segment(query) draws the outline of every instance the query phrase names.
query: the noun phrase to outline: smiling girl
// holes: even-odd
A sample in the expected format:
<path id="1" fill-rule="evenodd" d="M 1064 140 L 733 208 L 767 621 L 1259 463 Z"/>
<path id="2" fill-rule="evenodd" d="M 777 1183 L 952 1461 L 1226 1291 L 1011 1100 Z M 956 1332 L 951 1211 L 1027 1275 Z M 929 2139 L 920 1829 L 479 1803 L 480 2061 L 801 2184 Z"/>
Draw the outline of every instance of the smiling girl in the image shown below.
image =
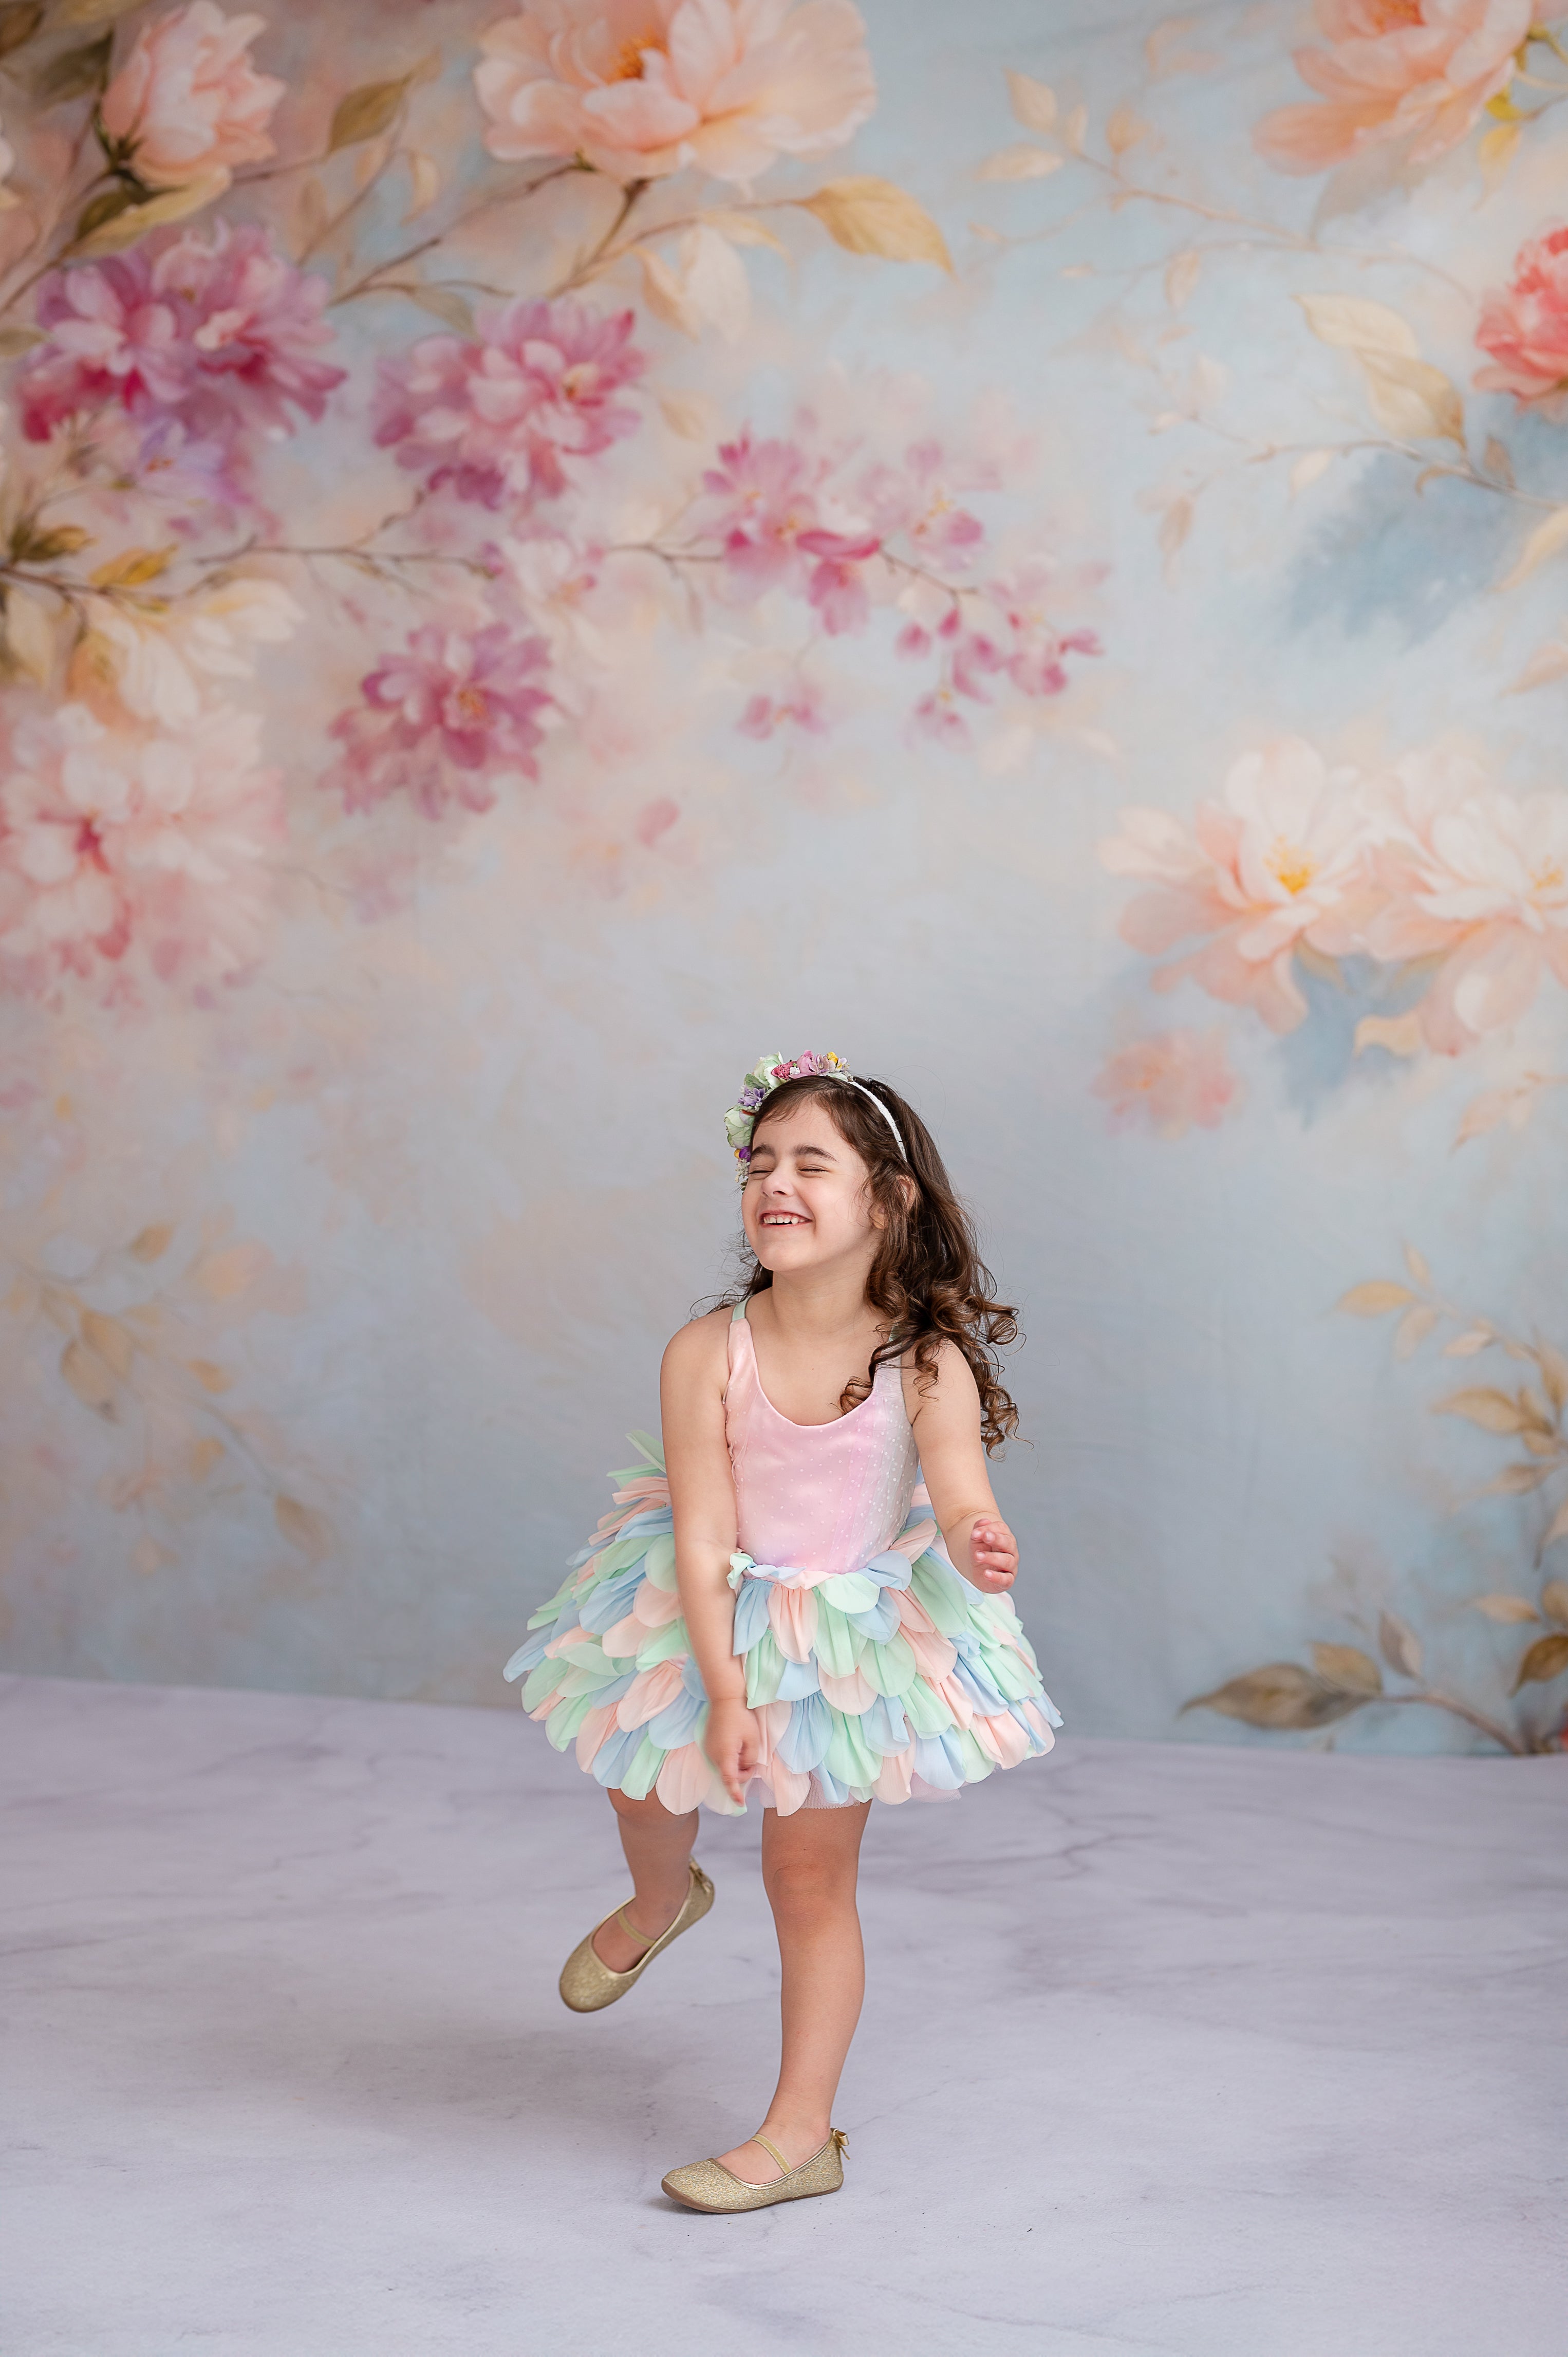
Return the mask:
<path id="1" fill-rule="evenodd" d="M 738 1814 L 755 1786 L 763 1801 L 762 1867 L 781 1953 L 782 2056 L 775 2094 L 759 2131 L 721 2156 L 671 2170 L 663 2190 L 695 2210 L 736 2212 L 840 2189 L 843 2140 L 830 2114 L 864 1996 L 864 1959 L 855 1897 L 859 1846 L 872 1801 L 939 1800 L 1049 1748 L 1059 1723 L 1010 1600 L 1017 1544 L 994 1507 L 985 1459 L 1017 1426 L 995 1353 L 1016 1336 L 925 1125 L 886 1082 L 855 1078 L 834 1053 L 760 1059 L 725 1124 L 740 1168 L 748 1275 L 735 1297 L 678 1332 L 663 1357 L 661 1410 L 668 1474 L 644 1435 L 645 1463 L 617 1479 L 616 1505 L 562 1589 L 529 1624 L 541 1632 L 507 1664 L 532 1715 L 608 1790 L 635 1889 L 569 1957 L 559 1985 L 567 2006 L 589 2013 L 615 2002 L 713 1904 L 713 1884 L 691 1857 L 701 1803 Z"/>

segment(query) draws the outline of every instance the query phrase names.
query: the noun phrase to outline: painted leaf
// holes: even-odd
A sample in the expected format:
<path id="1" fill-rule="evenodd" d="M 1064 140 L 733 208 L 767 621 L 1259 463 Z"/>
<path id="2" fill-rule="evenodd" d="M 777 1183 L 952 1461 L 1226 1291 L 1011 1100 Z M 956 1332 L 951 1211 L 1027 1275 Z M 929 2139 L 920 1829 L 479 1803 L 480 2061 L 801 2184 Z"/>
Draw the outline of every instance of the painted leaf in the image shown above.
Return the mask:
<path id="1" fill-rule="evenodd" d="M 1477 156 L 1488 193 L 1501 182 L 1518 149 L 1522 135 L 1521 125 L 1517 120 L 1496 124 L 1485 133 L 1477 144 Z"/>
<path id="2" fill-rule="evenodd" d="M 1525 1495 L 1539 1488 L 1556 1469 L 1550 1465 L 1512 1464 L 1507 1467 L 1483 1488 L 1481 1495 Z"/>
<path id="3" fill-rule="evenodd" d="M 1432 1414 L 1458 1415 L 1495 1434 L 1516 1434 L 1522 1429 L 1527 1418 L 1512 1395 L 1489 1386 L 1464 1389 L 1433 1404 Z"/>
<path id="4" fill-rule="evenodd" d="M 1488 437 L 1485 445 L 1483 460 L 1485 470 L 1497 480 L 1511 490 L 1515 486 L 1515 474 L 1509 453 L 1504 445 L 1495 436 Z"/>
<path id="5" fill-rule="evenodd" d="M 52 13 L 55 25 L 61 27 L 85 27 L 110 23 L 143 4 L 143 0 L 57 0 Z"/>
<path id="6" fill-rule="evenodd" d="M 300 184 L 294 202 L 292 230 L 295 257 L 303 257 L 313 252 L 325 235 L 330 221 L 330 205 L 324 185 L 314 174 L 305 176 Z"/>
<path id="7" fill-rule="evenodd" d="M 5 602 L 5 644 L 6 653 L 17 672 L 38 685 L 48 685 L 53 674 L 56 649 L 56 625 L 61 612 L 55 599 L 13 581 L 6 588 Z"/>
<path id="8" fill-rule="evenodd" d="M 713 437 L 718 429 L 719 414 L 711 397 L 699 392 L 682 391 L 665 394 L 660 397 L 660 411 L 671 431 L 683 439 L 700 441 Z"/>
<path id="9" fill-rule="evenodd" d="M 1551 1342 L 1543 1341 L 1536 1344 L 1536 1356 L 1546 1393 L 1554 1409 L 1561 1412 L 1568 1401 L 1568 1357 Z"/>
<path id="10" fill-rule="evenodd" d="M 1062 135 L 1069 150 L 1075 154 L 1082 154 L 1088 127 L 1088 112 L 1085 105 L 1079 103 L 1074 105 L 1065 119 L 1062 128 Z"/>
<path id="11" fill-rule="evenodd" d="M 1471 1608 L 1493 1621 L 1502 1624 L 1534 1622 L 1540 1617 L 1535 1609 L 1523 1598 L 1504 1593 L 1492 1593 L 1471 1599 Z"/>
<path id="12" fill-rule="evenodd" d="M 88 257 L 124 251 L 155 228 L 183 219 L 201 209 L 228 188 L 229 174 L 220 169 L 184 186 L 164 191 L 120 213 L 78 241 L 74 251 L 80 256 Z"/>
<path id="13" fill-rule="evenodd" d="M 410 201 L 403 216 L 403 221 L 405 225 L 424 211 L 439 194 L 442 183 L 439 167 L 432 156 L 413 150 L 406 156 L 410 183 Z"/>
<path id="14" fill-rule="evenodd" d="M 83 1311 L 81 1322 L 83 1340 L 117 1376 L 124 1378 L 128 1374 L 134 1353 L 134 1338 L 130 1329 L 114 1318 L 90 1308 Z"/>
<path id="15" fill-rule="evenodd" d="M 467 298 L 456 289 L 437 285 L 411 285 L 403 290 L 417 306 L 440 320 L 454 332 L 471 339 L 477 332 L 473 308 Z"/>
<path id="16" fill-rule="evenodd" d="M 141 1230 L 129 1246 L 130 1254 L 139 1262 L 145 1264 L 160 1258 L 172 1240 L 174 1229 L 170 1223 L 155 1223 Z"/>
<path id="17" fill-rule="evenodd" d="M 701 330 L 680 274 L 660 254 L 648 246 L 637 248 L 638 260 L 643 273 L 645 300 L 653 315 L 695 339 Z"/>
<path id="18" fill-rule="evenodd" d="M 1414 1631 L 1400 1617 L 1384 1609 L 1379 1619 L 1379 1643 L 1385 1661 L 1399 1674 L 1413 1678 L 1421 1676 L 1423 1662 L 1423 1647 Z"/>
<path id="19" fill-rule="evenodd" d="M 1197 248 L 1188 248 L 1173 257 L 1165 273 L 1165 290 L 1167 301 L 1174 311 L 1183 308 L 1196 288 L 1202 268 L 1202 254 Z"/>
<path id="20" fill-rule="evenodd" d="M 160 549 L 133 548 L 122 552 L 95 569 L 90 576 L 92 587 L 100 588 L 140 587 L 159 576 L 178 552 L 174 544 Z"/>
<path id="21" fill-rule="evenodd" d="M 1557 1577 L 1547 1582 L 1541 1591 L 1541 1608 L 1547 1617 L 1563 1625 L 1568 1625 L 1568 1580 Z"/>
<path id="22" fill-rule="evenodd" d="M 1024 143 L 1018 143 L 993 153 L 978 167 L 977 178 L 986 181 L 1021 181 L 1047 177 L 1063 167 L 1065 158 L 1058 153 Z"/>
<path id="23" fill-rule="evenodd" d="M 704 222 L 689 231 L 681 243 L 682 275 L 686 300 L 699 326 L 714 328 L 727 343 L 735 344 L 744 334 L 750 317 L 750 289 L 744 264 L 728 240 Z"/>
<path id="24" fill-rule="evenodd" d="M 213 1301 L 230 1300 L 243 1293 L 265 1270 L 271 1258 L 266 1247 L 257 1243 L 240 1243 L 204 1261 L 198 1274 L 202 1289 Z"/>
<path id="25" fill-rule="evenodd" d="M 1410 1304 L 1414 1298 L 1406 1286 L 1387 1280 L 1373 1280 L 1354 1286 L 1342 1296 L 1335 1306 L 1337 1310 L 1363 1318 L 1376 1317 Z"/>
<path id="26" fill-rule="evenodd" d="M 0 327 L 0 359 L 7 359 L 18 356 L 44 340 L 42 330 L 26 326 Z"/>
<path id="27" fill-rule="evenodd" d="M 896 184 L 874 176 L 857 176 L 831 182 L 800 203 L 821 221 L 835 242 L 845 250 L 891 259 L 931 262 L 950 272 L 952 264 L 940 230 L 912 196 Z"/>
<path id="28" fill-rule="evenodd" d="M 1551 1682 L 1568 1668 L 1568 1632 L 1553 1632 L 1538 1639 L 1528 1647 L 1520 1663 L 1513 1689 L 1516 1694 L 1527 1684 Z"/>
<path id="29" fill-rule="evenodd" d="M 1027 128 L 1042 133 L 1051 131 L 1057 120 L 1058 103 L 1055 92 L 1049 85 L 1025 73 L 1009 70 L 1006 74 L 1011 107 L 1015 119 Z"/>
<path id="30" fill-rule="evenodd" d="M 1444 1347 L 1444 1356 L 1466 1357 L 1477 1353 L 1490 1345 L 1495 1338 L 1488 1328 L 1477 1327 L 1469 1329 L 1449 1341 Z"/>
<path id="31" fill-rule="evenodd" d="M 1367 380 L 1369 406 L 1378 422 L 1393 434 L 1418 438 L 1446 437 L 1465 447 L 1463 402 L 1455 387 L 1442 371 L 1427 361 L 1398 352 L 1357 351 Z"/>
<path id="32" fill-rule="evenodd" d="M 1430 1289 L 1433 1286 L 1433 1278 L 1430 1267 L 1424 1257 L 1414 1245 L 1407 1242 L 1403 1249 L 1406 1266 L 1411 1275 L 1417 1285 Z"/>
<path id="33" fill-rule="evenodd" d="M 76 222 L 75 238 L 79 242 L 103 224 L 116 218 L 139 202 L 138 190 L 123 181 L 100 190 L 84 207 Z"/>
<path id="34" fill-rule="evenodd" d="M 276 1524 L 285 1540 L 311 1562 L 321 1562 L 330 1554 L 332 1543 L 331 1526 L 320 1512 L 286 1495 L 280 1494 L 274 1500 L 274 1509 Z"/>
<path id="35" fill-rule="evenodd" d="M 1366 353 L 1418 358 L 1420 350 L 1414 332 L 1402 315 L 1386 306 L 1368 299 L 1330 294 L 1297 296 L 1312 331 L 1325 343 Z"/>
<path id="36" fill-rule="evenodd" d="M 1498 589 L 1511 589 L 1528 577 L 1542 564 L 1560 552 L 1568 542 L 1568 505 L 1552 511 L 1529 536 L 1514 565 L 1498 585 Z"/>
<path id="37" fill-rule="evenodd" d="M 1306 489 L 1324 475 L 1334 462 L 1337 453 L 1330 449 L 1317 449 L 1305 452 L 1295 459 L 1289 471 L 1289 488 L 1293 497 Z"/>
<path id="38" fill-rule="evenodd" d="M 212 1436 L 204 1436 L 194 1440 L 186 1453 L 186 1469 L 189 1479 L 197 1483 L 202 1482 L 224 1457 L 223 1443 Z"/>
<path id="39" fill-rule="evenodd" d="M 1142 141 L 1152 135 L 1151 126 L 1130 107 L 1121 105 L 1111 113 L 1106 125 L 1106 138 L 1113 155 L 1119 156 Z"/>
<path id="40" fill-rule="evenodd" d="M 231 1388 L 234 1378 L 227 1372 L 214 1362 L 204 1359 L 198 1359 L 189 1362 L 192 1372 L 197 1375 L 204 1389 L 210 1394 L 220 1394 Z"/>
<path id="41" fill-rule="evenodd" d="M 1509 694 L 1521 694 L 1555 682 L 1568 674 L 1568 646 L 1559 640 L 1549 640 L 1542 643 L 1527 660 L 1518 677 L 1506 692 Z"/>
<path id="42" fill-rule="evenodd" d="M 84 1405 L 107 1417 L 113 1416 L 116 1388 L 113 1373 L 104 1361 L 81 1340 L 73 1338 L 66 1346 L 60 1360 L 60 1372 L 71 1392 Z"/>
<path id="43" fill-rule="evenodd" d="M 1382 1692 L 1382 1675 L 1373 1657 L 1356 1646 L 1330 1643 L 1314 1643 L 1311 1648 L 1315 1668 L 1324 1683 L 1343 1692 L 1367 1696 Z"/>
<path id="44" fill-rule="evenodd" d="M 102 90 L 107 82 L 113 50 L 113 31 L 86 43 L 63 50 L 40 69 L 32 84 L 35 100 L 43 106 L 52 105 Z"/>
<path id="45" fill-rule="evenodd" d="M 1553 1544 L 1559 1539 L 1568 1535 L 1568 1499 L 1565 1499 L 1557 1510 L 1544 1535 L 1541 1547 Z"/>
<path id="46" fill-rule="evenodd" d="M 342 97 L 334 110 L 328 139 L 328 154 L 374 137 L 389 128 L 396 117 L 407 90 L 409 77 L 361 85 Z"/>
<path id="47" fill-rule="evenodd" d="M 1402 1360 L 1410 1357 L 1432 1331 L 1437 1321 L 1439 1312 L 1430 1305 L 1423 1303 L 1409 1310 L 1401 1320 L 1395 1335 L 1395 1354 Z"/>
<path id="48" fill-rule="evenodd" d="M 1254 1726 L 1283 1730 L 1305 1730 L 1326 1725 L 1361 1706 L 1369 1697 L 1330 1684 L 1295 1663 L 1282 1662 L 1264 1664 L 1182 1705 L 1183 1711 L 1205 1707 Z"/>
<path id="49" fill-rule="evenodd" d="M 736 245 L 767 248 L 788 257 L 789 249 L 774 231 L 754 215 L 733 210 L 709 209 L 703 213 L 702 220 Z"/>

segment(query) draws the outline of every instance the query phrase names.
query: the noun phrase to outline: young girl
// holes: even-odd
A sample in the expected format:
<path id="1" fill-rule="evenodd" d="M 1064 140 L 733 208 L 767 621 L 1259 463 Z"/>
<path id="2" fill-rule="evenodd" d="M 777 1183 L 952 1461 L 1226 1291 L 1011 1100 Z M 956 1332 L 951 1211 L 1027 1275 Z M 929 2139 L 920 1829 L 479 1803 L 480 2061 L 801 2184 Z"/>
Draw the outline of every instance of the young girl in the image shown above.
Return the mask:
<path id="1" fill-rule="evenodd" d="M 938 1800 L 1050 1747 L 1059 1722 L 1010 1599 L 1017 1547 L 991 1495 L 985 1458 L 1017 1426 L 1015 1405 L 997 1380 L 995 1349 L 1016 1336 L 926 1126 L 887 1083 L 856 1079 L 834 1053 L 761 1059 L 725 1120 L 740 1168 L 750 1273 L 743 1292 L 677 1333 L 662 1361 L 661 1411 L 669 1480 L 655 1444 L 634 1434 L 647 1461 L 615 1479 L 617 1505 L 505 1674 L 525 1676 L 522 1703 L 608 1792 L 635 1889 L 567 1959 L 560 1994 L 579 2013 L 611 2005 L 713 1904 L 713 1883 L 691 1857 L 701 1803 L 739 1814 L 754 1784 L 763 1795 L 762 1867 L 782 1957 L 782 2057 L 776 2092 L 759 2131 L 721 2156 L 671 2170 L 662 2189 L 694 2210 L 736 2212 L 840 2189 L 843 2139 L 830 2113 L 863 1999 L 864 1959 L 855 1900 L 858 1851 L 871 1801 Z"/>

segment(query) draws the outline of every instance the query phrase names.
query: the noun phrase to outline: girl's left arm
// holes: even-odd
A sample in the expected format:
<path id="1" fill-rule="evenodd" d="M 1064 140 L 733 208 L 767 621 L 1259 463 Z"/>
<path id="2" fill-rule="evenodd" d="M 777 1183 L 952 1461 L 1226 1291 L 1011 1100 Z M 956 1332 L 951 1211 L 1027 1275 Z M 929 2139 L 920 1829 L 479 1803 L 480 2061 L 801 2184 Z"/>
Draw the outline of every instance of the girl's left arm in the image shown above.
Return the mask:
<path id="1" fill-rule="evenodd" d="M 1018 1566 L 1017 1545 L 1012 1532 L 998 1513 L 989 1480 L 982 1432 L 982 1411 L 978 1388 L 968 1362 L 955 1344 L 944 1340 L 939 1351 L 935 1380 L 930 1385 L 911 1368 L 905 1373 L 906 1397 L 934 1515 L 953 1564 L 976 1587 L 988 1594 L 1004 1593 L 1014 1584 Z"/>

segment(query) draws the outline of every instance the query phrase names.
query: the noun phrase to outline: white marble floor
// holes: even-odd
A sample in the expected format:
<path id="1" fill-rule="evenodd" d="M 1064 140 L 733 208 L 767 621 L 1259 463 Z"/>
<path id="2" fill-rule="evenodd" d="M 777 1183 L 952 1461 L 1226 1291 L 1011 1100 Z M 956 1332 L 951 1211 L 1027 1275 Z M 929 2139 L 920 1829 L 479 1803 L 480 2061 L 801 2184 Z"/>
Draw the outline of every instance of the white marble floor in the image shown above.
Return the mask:
<path id="1" fill-rule="evenodd" d="M 519 1716 L 484 1710 L 4 1679 L 7 2228 L 0 2296 L 9 2357 L 1557 2357 L 1563 2336 L 1568 1761 L 1392 1760 L 1079 1740 L 945 1807 L 875 1812 L 865 1875 L 872 1994 L 840 2105 L 852 2146 L 840 2197 L 729 2220 L 677 2212 L 657 2190 L 664 2168 L 722 2147 L 759 2114 L 767 2089 L 776 1975 L 750 1823 L 716 1822 L 700 1846 L 719 1887 L 715 1912 L 610 2014 L 574 2018 L 553 1991 L 563 1953 L 623 1890 L 607 1805 Z"/>

